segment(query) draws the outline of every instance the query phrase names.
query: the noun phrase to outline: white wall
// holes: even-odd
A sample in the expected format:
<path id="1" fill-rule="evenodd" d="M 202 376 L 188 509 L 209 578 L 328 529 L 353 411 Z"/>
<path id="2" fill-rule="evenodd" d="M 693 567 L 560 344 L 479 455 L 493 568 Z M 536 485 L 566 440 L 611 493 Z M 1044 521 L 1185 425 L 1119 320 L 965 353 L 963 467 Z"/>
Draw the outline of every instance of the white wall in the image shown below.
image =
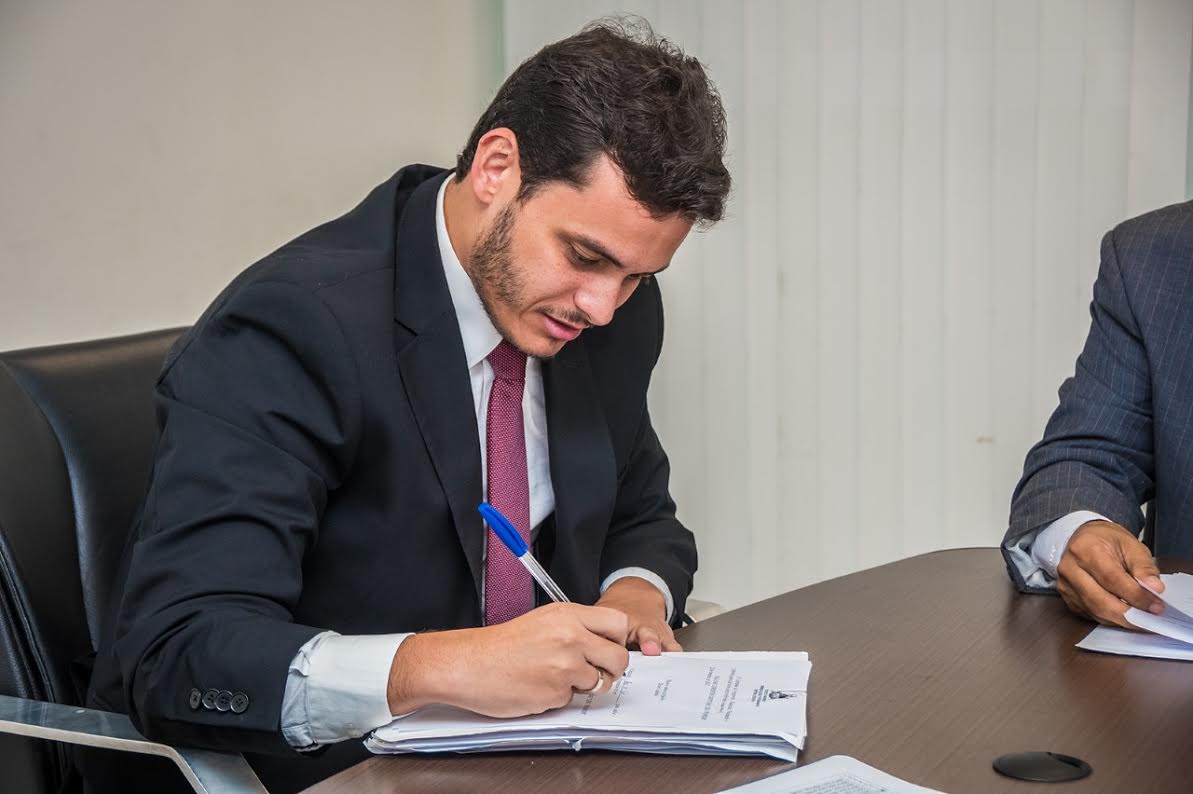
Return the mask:
<path id="1" fill-rule="evenodd" d="M 312 0 L 207 0 L 203 2 L 0 0 L 0 350 L 189 324 L 235 273 L 295 235 L 350 208 L 372 187 L 408 161 L 452 163 L 500 74 L 499 5 L 481 0 L 426 3 L 415 0 L 355 0 L 346 4 Z"/>
<path id="2" fill-rule="evenodd" d="M 743 3 L 645 0 L 617 5 L 591 0 L 506 0 L 507 66 L 597 16 L 620 10 L 638 12 L 707 64 L 724 97 L 730 120 L 729 165 L 737 184 L 725 223 L 687 244 L 661 281 L 667 307 L 667 340 L 652 391 L 652 415 L 673 462 L 673 488 L 683 519 L 697 534 L 701 556 L 696 595 L 734 606 L 835 575 L 934 549 L 998 543 L 1024 455 L 1039 435 L 1084 338 L 1101 234 L 1120 219 L 1184 198 L 1193 5 L 1186 0 L 760 0 Z"/>
<path id="3" fill-rule="evenodd" d="M 674 491 L 703 554 L 697 594 L 734 606 L 822 578 L 935 548 L 997 542 L 1025 450 L 1038 436 L 1083 338 L 1100 234 L 1118 219 L 1184 197 L 1193 6 L 1185 0 L 705 0 L 643 0 L 630 6 L 707 62 L 731 113 L 730 165 L 737 183 L 726 223 L 688 242 L 663 280 L 669 335 L 651 398 L 657 424 L 674 461 Z M 405 0 L 203 2 L 0 0 L 0 350 L 190 323 L 235 272 L 305 229 L 347 209 L 394 169 L 411 160 L 449 163 L 505 67 L 617 6 L 584 0 L 464 0 L 430 3 Z"/>

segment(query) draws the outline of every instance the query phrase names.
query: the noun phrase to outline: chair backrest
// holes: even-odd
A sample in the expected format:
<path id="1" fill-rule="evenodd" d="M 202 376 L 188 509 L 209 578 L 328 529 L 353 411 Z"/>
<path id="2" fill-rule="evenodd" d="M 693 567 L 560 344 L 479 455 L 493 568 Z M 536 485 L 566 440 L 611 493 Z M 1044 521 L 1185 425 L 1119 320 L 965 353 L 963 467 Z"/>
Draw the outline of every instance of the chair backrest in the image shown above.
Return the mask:
<path id="1" fill-rule="evenodd" d="M 153 405 L 154 383 L 168 350 L 184 329 L 171 329 L 126 337 L 0 353 L 0 693 L 75 705 L 79 699 L 70 673 L 72 661 L 95 650 L 109 611 L 111 590 L 129 530 L 145 490 L 156 436 Z M 60 747 L 8 738 L 0 746 L 0 764 L 6 775 L 26 776 L 36 789 L 56 788 L 65 767 Z"/>

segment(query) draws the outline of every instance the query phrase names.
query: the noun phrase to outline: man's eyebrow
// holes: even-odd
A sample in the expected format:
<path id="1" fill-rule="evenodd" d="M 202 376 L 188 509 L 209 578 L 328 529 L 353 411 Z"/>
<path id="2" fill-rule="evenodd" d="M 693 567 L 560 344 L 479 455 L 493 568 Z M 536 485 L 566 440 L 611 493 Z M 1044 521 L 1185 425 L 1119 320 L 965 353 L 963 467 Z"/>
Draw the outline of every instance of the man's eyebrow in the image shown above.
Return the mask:
<path id="1" fill-rule="evenodd" d="M 599 242 L 583 234 L 567 234 L 566 236 L 570 241 L 583 247 L 599 257 L 607 260 L 620 270 L 627 269 L 625 265 Z M 655 270 L 639 275 L 654 275 L 666 269 L 671 263 L 667 263 Z"/>

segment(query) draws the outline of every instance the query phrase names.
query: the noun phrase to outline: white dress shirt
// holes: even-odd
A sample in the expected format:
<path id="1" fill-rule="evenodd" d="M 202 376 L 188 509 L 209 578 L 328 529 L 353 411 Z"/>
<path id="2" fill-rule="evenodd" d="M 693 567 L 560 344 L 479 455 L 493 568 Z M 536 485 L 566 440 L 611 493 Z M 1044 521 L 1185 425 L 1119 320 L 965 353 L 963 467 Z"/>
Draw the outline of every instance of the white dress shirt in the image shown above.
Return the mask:
<path id="1" fill-rule="evenodd" d="M 408 633 L 360 636 L 345 636 L 329 631 L 318 634 L 301 647 L 290 664 L 282 707 L 281 731 L 289 744 L 299 750 L 311 750 L 328 743 L 358 737 L 391 721 L 387 693 L 390 668 L 396 651 Z M 490 320 L 468 274 L 459 261 L 447 232 L 443 205 L 448 179 L 444 180 L 437 197 L 436 228 L 440 256 L 460 328 L 472 388 L 482 459 L 482 486 L 487 495 L 487 468 L 484 459 L 486 446 L 487 404 L 494 377 L 487 357 L 503 339 Z M 529 484 L 532 537 L 536 537 L 542 521 L 552 513 L 555 505 L 550 473 L 541 361 L 528 356 L 523 403 L 523 409 Z M 663 579 L 649 570 L 630 566 L 611 573 L 601 584 L 602 593 L 617 579 L 635 575 L 653 583 L 664 596 L 668 621 L 674 610 L 673 597 Z"/>
<path id="2" fill-rule="evenodd" d="M 1029 586 L 1054 589 L 1058 578 L 1057 567 L 1074 533 L 1083 525 L 1091 521 L 1109 519 L 1095 512 L 1082 510 L 1070 513 L 1058 519 L 1035 533 L 1028 533 L 1006 547 L 1014 563 Z"/>

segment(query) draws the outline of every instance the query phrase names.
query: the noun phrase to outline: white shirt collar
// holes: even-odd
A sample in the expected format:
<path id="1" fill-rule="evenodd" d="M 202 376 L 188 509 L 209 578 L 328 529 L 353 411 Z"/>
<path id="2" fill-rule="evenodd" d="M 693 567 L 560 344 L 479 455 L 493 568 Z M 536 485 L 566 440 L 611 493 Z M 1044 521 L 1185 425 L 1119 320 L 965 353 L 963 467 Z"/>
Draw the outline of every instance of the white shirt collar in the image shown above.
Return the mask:
<path id="1" fill-rule="evenodd" d="M 459 325 L 468 367 L 472 368 L 484 360 L 502 340 L 500 333 L 496 330 L 488 316 L 470 277 L 463 267 L 452 246 L 446 226 L 444 208 L 444 199 L 447 185 L 454 177 L 449 174 L 444 180 L 439 190 L 436 205 L 436 228 L 439 250 L 449 290 Z"/>

